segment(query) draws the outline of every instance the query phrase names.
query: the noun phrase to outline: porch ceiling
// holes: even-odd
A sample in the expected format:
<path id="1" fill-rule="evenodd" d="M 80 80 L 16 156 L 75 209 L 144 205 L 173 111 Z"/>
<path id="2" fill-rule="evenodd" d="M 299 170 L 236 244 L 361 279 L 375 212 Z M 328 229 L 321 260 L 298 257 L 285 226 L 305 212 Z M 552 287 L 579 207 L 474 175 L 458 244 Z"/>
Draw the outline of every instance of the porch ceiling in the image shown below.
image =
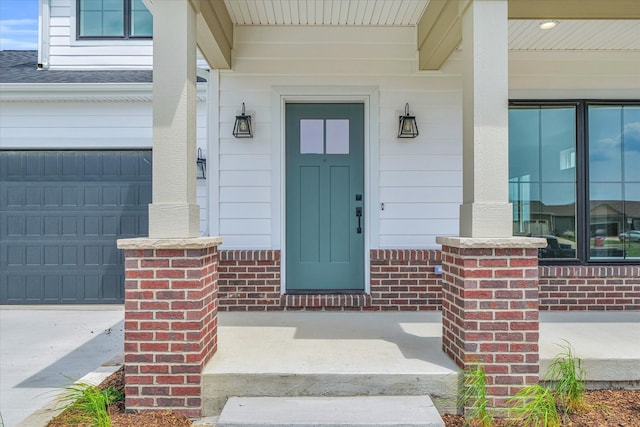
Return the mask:
<path id="1" fill-rule="evenodd" d="M 430 0 L 263 0 L 259 1 L 251 0 L 224 0 L 232 20 L 237 25 L 337 25 L 360 26 L 416 26 Z"/>
<path id="2" fill-rule="evenodd" d="M 295 26 L 299 25 L 328 26 L 408 26 L 417 28 L 417 41 L 416 48 L 420 54 L 419 69 L 438 69 L 455 49 L 461 46 L 461 10 L 471 1 L 445 0 L 223 0 L 232 25 L 241 26 Z M 592 51 L 597 50 L 640 51 L 640 0 L 509 0 L 509 49 L 516 51 L 541 51 L 564 50 Z M 540 31 L 539 24 L 542 19 L 556 19 L 561 22 L 554 30 Z"/>

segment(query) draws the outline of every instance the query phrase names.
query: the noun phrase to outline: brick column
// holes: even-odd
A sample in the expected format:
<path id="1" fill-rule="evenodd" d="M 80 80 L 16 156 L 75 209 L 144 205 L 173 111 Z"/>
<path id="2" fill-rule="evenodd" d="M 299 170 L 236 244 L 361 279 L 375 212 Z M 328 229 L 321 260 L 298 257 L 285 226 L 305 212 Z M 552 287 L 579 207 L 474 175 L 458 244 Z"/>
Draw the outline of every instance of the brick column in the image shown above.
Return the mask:
<path id="1" fill-rule="evenodd" d="M 506 398 L 514 395 L 522 386 L 538 382 L 539 367 L 538 274 L 537 248 L 545 246 L 546 240 L 531 238 L 455 238 L 443 237 L 436 240 L 442 245 L 443 275 L 443 298 L 442 305 L 443 327 L 443 351 L 463 369 L 479 363 L 486 369 L 489 386 L 487 391 L 490 406 L 504 407 Z"/>
<path id="2" fill-rule="evenodd" d="M 118 247 L 125 250 L 125 366 L 126 408 L 131 411 L 172 409 L 191 417 L 200 417 L 202 410 L 202 370 L 217 348 L 217 273 L 218 257 L 217 246 L 222 243 L 219 238 L 160 239 L 139 238 L 119 240 Z"/>

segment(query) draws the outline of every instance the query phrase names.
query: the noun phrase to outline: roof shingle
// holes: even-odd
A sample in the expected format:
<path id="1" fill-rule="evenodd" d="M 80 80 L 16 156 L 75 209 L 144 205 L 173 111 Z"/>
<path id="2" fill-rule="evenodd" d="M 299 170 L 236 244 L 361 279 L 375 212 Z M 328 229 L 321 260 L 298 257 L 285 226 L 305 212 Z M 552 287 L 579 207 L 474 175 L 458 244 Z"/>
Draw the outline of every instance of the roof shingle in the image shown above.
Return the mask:
<path id="1" fill-rule="evenodd" d="M 152 82 L 152 70 L 94 70 L 78 71 L 37 69 L 37 51 L 0 50 L 0 83 L 148 83 Z"/>

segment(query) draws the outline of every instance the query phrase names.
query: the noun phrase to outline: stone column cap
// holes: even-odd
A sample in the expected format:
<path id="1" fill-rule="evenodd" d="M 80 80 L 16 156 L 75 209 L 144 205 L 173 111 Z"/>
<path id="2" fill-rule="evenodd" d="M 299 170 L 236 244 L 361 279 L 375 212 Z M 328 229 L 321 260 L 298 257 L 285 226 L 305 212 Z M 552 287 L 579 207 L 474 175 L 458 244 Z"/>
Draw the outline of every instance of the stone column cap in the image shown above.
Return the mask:
<path id="1" fill-rule="evenodd" d="M 186 238 L 143 238 L 117 239 L 117 246 L 119 249 L 132 250 L 159 249 L 203 249 L 221 245 L 223 241 L 221 237 L 208 237 Z"/>
<path id="2" fill-rule="evenodd" d="M 497 248 L 502 249 L 515 248 L 542 248 L 547 246 L 547 241 L 545 238 L 535 237 L 511 237 L 491 238 L 483 237 L 479 238 L 465 237 L 458 237 L 436 236 L 436 243 L 446 246 L 460 248 Z"/>

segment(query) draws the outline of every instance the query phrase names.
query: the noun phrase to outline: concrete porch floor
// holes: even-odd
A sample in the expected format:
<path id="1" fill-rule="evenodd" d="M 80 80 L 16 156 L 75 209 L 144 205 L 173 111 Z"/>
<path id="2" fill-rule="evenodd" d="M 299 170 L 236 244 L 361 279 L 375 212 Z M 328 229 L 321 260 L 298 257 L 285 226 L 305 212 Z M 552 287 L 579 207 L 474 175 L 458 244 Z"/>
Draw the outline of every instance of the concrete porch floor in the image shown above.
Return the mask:
<path id="1" fill-rule="evenodd" d="M 441 312 L 406 313 L 402 312 L 281 312 L 258 313 L 243 312 L 239 313 L 219 313 L 218 350 L 204 370 L 204 416 L 214 416 L 219 414 L 229 396 L 346 396 L 369 395 L 430 395 L 440 412 L 454 410 L 459 368 L 441 351 Z M 568 341 L 583 360 L 590 387 L 610 387 L 612 382 L 629 387 L 640 388 L 640 312 L 543 313 L 540 326 L 541 372 L 545 372 L 550 360 L 562 350 L 558 345 Z"/>

